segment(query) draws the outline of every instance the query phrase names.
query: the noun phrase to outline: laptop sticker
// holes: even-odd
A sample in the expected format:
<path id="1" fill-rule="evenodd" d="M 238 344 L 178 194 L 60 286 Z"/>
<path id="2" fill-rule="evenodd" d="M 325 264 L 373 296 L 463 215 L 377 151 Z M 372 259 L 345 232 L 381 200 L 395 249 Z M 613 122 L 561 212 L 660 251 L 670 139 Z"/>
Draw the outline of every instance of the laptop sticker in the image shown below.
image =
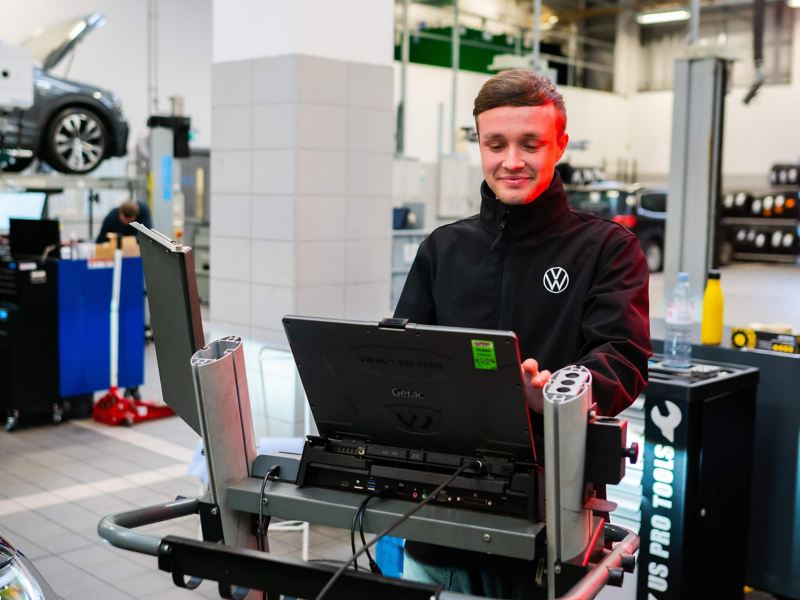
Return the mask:
<path id="1" fill-rule="evenodd" d="M 494 345 L 493 341 L 472 339 L 471 342 L 475 369 L 488 370 L 497 370 L 497 363 Z"/>

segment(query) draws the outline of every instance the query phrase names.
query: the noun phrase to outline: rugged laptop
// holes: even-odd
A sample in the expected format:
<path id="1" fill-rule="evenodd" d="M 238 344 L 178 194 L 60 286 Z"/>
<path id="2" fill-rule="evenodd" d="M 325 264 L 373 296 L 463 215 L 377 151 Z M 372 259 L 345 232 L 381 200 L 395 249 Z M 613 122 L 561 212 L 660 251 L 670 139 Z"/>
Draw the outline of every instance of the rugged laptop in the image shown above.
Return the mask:
<path id="1" fill-rule="evenodd" d="M 393 318 L 378 323 L 286 316 L 282 321 L 320 434 L 307 438 L 297 484 L 347 489 L 365 493 L 391 489 L 392 496 L 420 501 L 466 459 L 478 458 L 484 466 L 483 474 L 461 476 L 434 501 L 536 519 L 537 514 L 536 473 L 528 413 L 525 403 L 516 335 L 512 332 L 419 325 Z"/>

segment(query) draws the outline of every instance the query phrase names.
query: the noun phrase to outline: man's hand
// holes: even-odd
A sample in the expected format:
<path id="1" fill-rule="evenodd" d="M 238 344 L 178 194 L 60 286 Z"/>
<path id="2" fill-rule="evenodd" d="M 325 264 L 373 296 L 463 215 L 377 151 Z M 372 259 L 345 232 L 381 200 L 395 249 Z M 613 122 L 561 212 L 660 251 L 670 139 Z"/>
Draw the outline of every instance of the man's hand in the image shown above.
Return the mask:
<path id="1" fill-rule="evenodd" d="M 525 387 L 525 394 L 529 408 L 539 414 L 543 414 L 543 398 L 542 389 L 549 380 L 551 376 L 551 372 L 547 370 L 539 370 L 538 362 L 532 358 L 527 358 L 521 365 L 523 379 Z"/>

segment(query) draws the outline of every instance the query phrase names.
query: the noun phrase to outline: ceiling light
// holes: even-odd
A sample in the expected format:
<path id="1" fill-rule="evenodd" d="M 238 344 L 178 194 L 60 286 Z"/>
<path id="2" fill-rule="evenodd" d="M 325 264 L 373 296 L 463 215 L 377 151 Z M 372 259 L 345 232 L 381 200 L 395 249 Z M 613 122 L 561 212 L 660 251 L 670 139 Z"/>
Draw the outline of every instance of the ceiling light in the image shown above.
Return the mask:
<path id="1" fill-rule="evenodd" d="M 672 10 L 651 11 L 639 13 L 636 18 L 637 22 L 641 25 L 648 25 L 675 22 L 690 20 L 690 12 L 685 9 L 670 9 Z M 790 0 L 793 1 L 800 1 L 800 0 Z"/>
<path id="2" fill-rule="evenodd" d="M 800 0 L 788 0 L 787 5 L 788 3 L 788 7 L 793 8 L 800 8 Z"/>

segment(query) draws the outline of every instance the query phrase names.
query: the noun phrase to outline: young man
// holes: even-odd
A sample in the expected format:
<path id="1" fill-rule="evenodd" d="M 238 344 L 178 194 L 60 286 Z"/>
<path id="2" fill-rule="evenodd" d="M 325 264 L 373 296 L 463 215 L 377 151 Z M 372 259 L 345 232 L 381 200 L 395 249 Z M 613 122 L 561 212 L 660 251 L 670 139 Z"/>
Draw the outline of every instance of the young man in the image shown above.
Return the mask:
<path id="1" fill-rule="evenodd" d="M 136 231 L 130 225 L 133 221 L 138 221 L 147 227 L 152 227 L 149 208 L 146 204 L 128 199 L 117 208 L 110 210 L 104 219 L 99 233 L 96 239 L 96 243 L 102 243 L 108 241 L 108 233 L 115 233 L 119 236 L 135 235 Z"/>
<path id="2" fill-rule="evenodd" d="M 649 333 L 648 269 L 637 238 L 621 225 L 571 210 L 555 167 L 567 146 L 566 113 L 562 97 L 550 81 L 533 71 L 519 69 L 504 72 L 488 79 L 475 99 L 474 108 L 484 178 L 480 214 L 436 229 L 420 246 L 394 315 L 418 323 L 515 331 L 518 336 L 529 405 L 535 412 L 541 412 L 541 390 L 551 373 L 571 363 L 590 368 L 593 376 L 593 398 L 601 415 L 615 415 L 633 402 L 647 383 L 647 358 L 652 354 Z M 534 598 L 531 564 L 409 541 L 406 545 L 406 578 L 441 584 L 452 591 L 500 597 Z M 536 437 L 542 435 L 542 419 L 533 419 Z"/>

